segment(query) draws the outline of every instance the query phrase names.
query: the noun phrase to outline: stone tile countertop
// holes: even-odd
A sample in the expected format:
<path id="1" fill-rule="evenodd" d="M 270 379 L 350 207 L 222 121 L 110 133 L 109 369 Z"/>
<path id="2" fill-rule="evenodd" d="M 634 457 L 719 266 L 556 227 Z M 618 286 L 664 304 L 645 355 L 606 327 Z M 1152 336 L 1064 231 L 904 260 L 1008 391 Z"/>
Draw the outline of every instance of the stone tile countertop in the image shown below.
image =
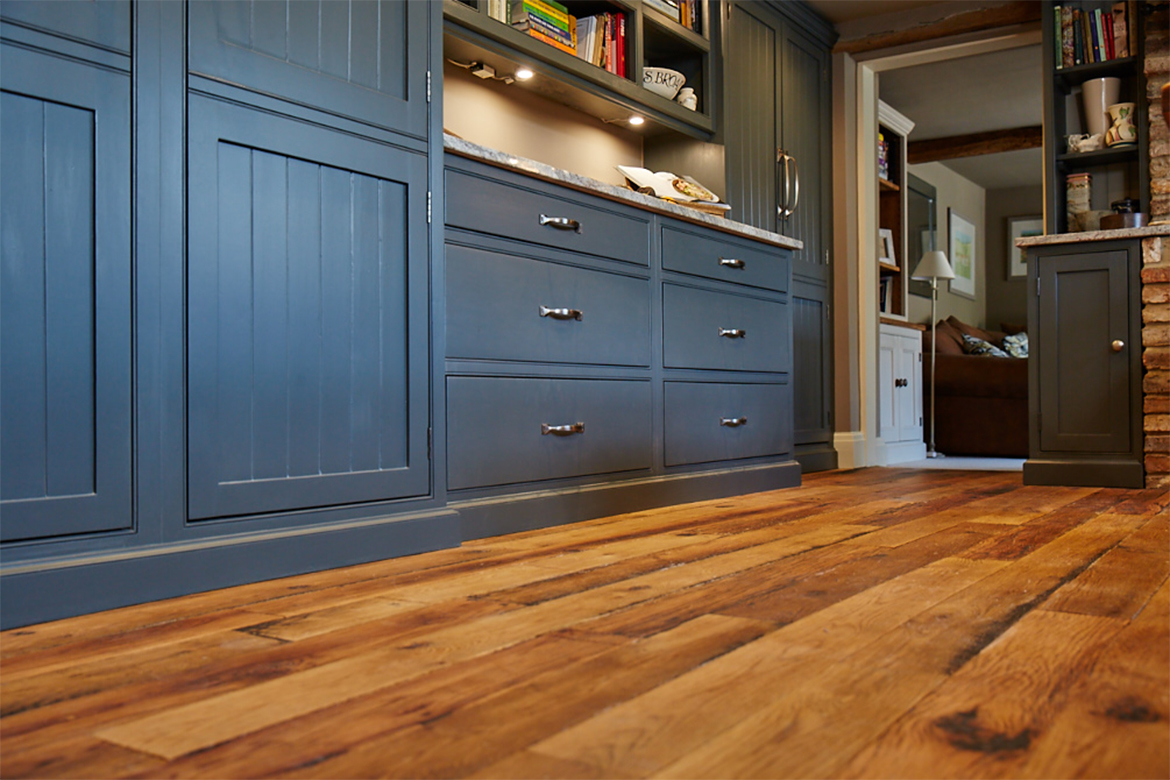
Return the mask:
<path id="1" fill-rule="evenodd" d="M 1077 232 L 1027 237 L 1016 239 L 1016 246 L 1021 248 L 1033 246 L 1053 245 L 1105 241 L 1162 236 L 1170 236 L 1170 223 L 1136 228 Z"/>
<path id="2" fill-rule="evenodd" d="M 801 241 L 721 217 L 711 215 L 657 198 L 576 174 L 542 163 L 475 144 L 448 133 L 444 133 L 444 146 L 446 151 L 600 196 L 730 233 L 770 243 L 779 247 L 797 250 L 804 246 Z"/>

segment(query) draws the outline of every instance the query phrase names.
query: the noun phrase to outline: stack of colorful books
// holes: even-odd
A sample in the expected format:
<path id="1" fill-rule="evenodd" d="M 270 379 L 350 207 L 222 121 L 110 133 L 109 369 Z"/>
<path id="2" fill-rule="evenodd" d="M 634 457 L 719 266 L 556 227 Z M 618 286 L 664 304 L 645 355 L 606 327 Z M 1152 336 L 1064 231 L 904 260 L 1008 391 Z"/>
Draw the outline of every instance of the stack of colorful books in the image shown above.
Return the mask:
<path id="1" fill-rule="evenodd" d="M 588 17 L 584 17 L 576 21 L 577 56 L 595 65 L 624 78 L 626 77 L 626 15 L 622 12 L 607 12 Z"/>
<path id="2" fill-rule="evenodd" d="M 644 5 L 652 8 L 685 27 L 697 31 L 698 27 L 698 0 L 644 0 Z"/>
<path id="3" fill-rule="evenodd" d="M 509 22 L 512 27 L 534 38 L 570 54 L 578 54 L 577 20 L 569 14 L 567 8 L 554 0 L 514 0 L 509 8 L 510 13 Z"/>
<path id="4" fill-rule="evenodd" d="M 1059 69 L 1123 58 L 1130 56 L 1130 36 L 1133 2 L 1114 2 L 1111 7 L 1082 8 L 1077 6 L 1059 5 L 1054 6 L 1054 21 L 1058 45 L 1054 46 L 1055 67 Z"/>

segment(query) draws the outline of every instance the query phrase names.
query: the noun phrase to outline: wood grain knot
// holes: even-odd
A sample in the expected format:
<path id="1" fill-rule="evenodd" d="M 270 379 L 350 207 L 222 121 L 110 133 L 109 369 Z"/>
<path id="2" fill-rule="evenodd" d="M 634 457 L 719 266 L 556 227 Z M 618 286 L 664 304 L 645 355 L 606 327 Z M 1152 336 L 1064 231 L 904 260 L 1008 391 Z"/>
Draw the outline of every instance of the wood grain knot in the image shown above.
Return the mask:
<path id="1" fill-rule="evenodd" d="M 1001 753 L 1019 751 L 1028 749 L 1032 740 L 1038 733 L 1034 730 L 1029 728 L 1012 735 L 988 729 L 978 724 L 978 708 L 941 717 L 935 721 L 934 725 L 945 733 L 947 741 L 957 749 L 987 753 Z"/>
<path id="2" fill-rule="evenodd" d="M 1163 715 L 1150 707 L 1149 705 L 1136 697 L 1128 696 L 1115 703 L 1104 712 L 1105 716 L 1124 722 L 1145 723 L 1152 723 L 1163 719 Z"/>

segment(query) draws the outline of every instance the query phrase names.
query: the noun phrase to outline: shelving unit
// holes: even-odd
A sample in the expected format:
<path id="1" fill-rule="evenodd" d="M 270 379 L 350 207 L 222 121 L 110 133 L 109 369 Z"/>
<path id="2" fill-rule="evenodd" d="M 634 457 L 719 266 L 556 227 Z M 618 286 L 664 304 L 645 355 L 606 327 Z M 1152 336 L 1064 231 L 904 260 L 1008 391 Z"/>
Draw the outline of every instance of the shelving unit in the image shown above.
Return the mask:
<path id="1" fill-rule="evenodd" d="M 516 85 L 605 121 L 624 121 L 634 112 L 647 119 L 639 131 L 649 136 L 675 132 L 708 141 L 714 133 L 714 82 L 711 72 L 711 45 L 705 31 L 709 29 L 708 4 L 701 1 L 698 30 L 691 30 L 637 0 L 578 0 L 563 3 L 578 18 L 608 11 L 619 11 L 626 14 L 627 72 L 620 76 L 537 40 L 487 15 L 487 0 L 444 0 L 444 56 L 461 62 L 481 61 L 493 66 L 499 74 L 511 72 L 523 64 L 537 71 L 537 78 Z M 648 66 L 670 67 L 683 73 L 699 100 L 697 112 L 642 88 L 643 67 Z"/>
<path id="2" fill-rule="evenodd" d="M 1046 232 L 1050 234 L 1070 232 L 1066 212 L 1066 181 L 1069 174 L 1088 173 L 1092 174 L 1091 210 L 1108 211 L 1112 202 L 1125 198 L 1139 199 L 1142 210 L 1148 213 L 1150 198 L 1149 170 L 1145 162 L 1149 156 L 1148 114 L 1145 108 L 1146 88 L 1142 47 L 1144 28 L 1140 2 L 1129 2 L 1129 24 L 1135 26 L 1130 38 L 1131 56 L 1095 63 L 1056 68 L 1056 58 L 1060 45 L 1060 33 L 1056 26 L 1053 12 L 1054 2 L 1044 2 L 1043 45 L 1045 115 L 1044 119 L 1045 213 Z M 1138 136 L 1136 146 L 1109 148 L 1080 153 L 1067 151 L 1067 135 L 1088 133 L 1085 122 L 1081 86 L 1086 80 L 1113 76 L 1121 80 L 1120 102 L 1135 102 L 1134 118 Z M 1115 3 L 1104 0 L 1059 3 L 1086 12 L 1098 8 L 1109 11 Z"/>
<path id="3" fill-rule="evenodd" d="M 907 138 L 915 124 L 886 104 L 879 102 L 879 131 L 888 145 L 888 178 L 879 177 L 878 216 L 878 227 L 892 231 L 895 252 L 894 263 L 878 260 L 879 292 L 882 285 L 888 286 L 883 307 L 879 297 L 879 310 L 883 316 L 903 320 L 907 314 L 907 295 L 911 265 L 907 254 L 906 231 L 906 150 Z"/>

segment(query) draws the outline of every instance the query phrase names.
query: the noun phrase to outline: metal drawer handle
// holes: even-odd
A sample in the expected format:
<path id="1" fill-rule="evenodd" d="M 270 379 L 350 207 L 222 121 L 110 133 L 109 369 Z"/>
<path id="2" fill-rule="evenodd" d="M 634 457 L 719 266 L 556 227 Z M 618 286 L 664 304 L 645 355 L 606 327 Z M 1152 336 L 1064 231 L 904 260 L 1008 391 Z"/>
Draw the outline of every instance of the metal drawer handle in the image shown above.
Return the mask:
<path id="1" fill-rule="evenodd" d="M 583 312 L 577 309 L 563 308 L 551 308 L 543 305 L 539 305 L 539 317 L 549 317 L 559 320 L 572 320 L 581 321 L 583 317 Z"/>
<path id="2" fill-rule="evenodd" d="M 541 435 L 547 435 L 551 434 L 561 436 L 567 436 L 575 434 L 584 434 L 584 422 L 577 422 L 577 423 L 565 425 L 557 425 L 541 424 Z"/>
<path id="3" fill-rule="evenodd" d="M 539 224 L 543 226 L 547 225 L 562 230 L 570 230 L 581 233 L 581 224 L 576 220 L 565 217 L 550 217 L 544 214 L 540 214 L 539 220 Z"/>
<path id="4" fill-rule="evenodd" d="M 724 267 L 728 267 L 736 269 L 744 269 L 746 264 L 743 260 L 731 258 L 720 258 L 719 265 Z"/>
<path id="5" fill-rule="evenodd" d="M 737 417 L 733 418 L 720 418 L 720 425 L 733 428 L 745 425 L 748 421 L 746 417 Z"/>
<path id="6" fill-rule="evenodd" d="M 721 337 L 733 338 L 742 338 L 746 337 L 746 330 L 737 328 L 724 328 L 720 327 L 717 334 Z"/>

